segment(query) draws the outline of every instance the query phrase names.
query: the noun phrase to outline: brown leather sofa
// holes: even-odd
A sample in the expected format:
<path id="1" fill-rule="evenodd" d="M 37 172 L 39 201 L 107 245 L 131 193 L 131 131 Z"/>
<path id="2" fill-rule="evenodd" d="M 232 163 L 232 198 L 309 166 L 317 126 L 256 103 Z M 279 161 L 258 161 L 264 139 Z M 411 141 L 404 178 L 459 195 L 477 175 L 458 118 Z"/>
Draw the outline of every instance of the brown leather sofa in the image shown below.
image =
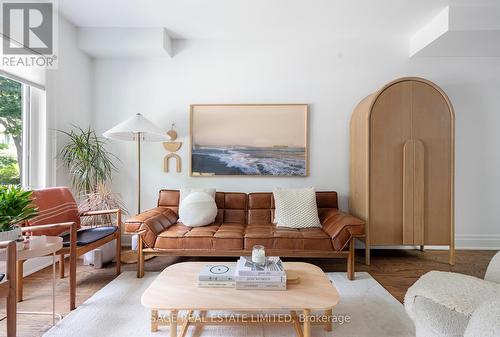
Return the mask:
<path id="1" fill-rule="evenodd" d="M 126 234 L 139 234 L 138 277 L 144 276 L 144 259 L 146 255 L 191 256 L 233 256 L 250 255 L 253 245 L 263 245 L 266 249 L 266 254 L 284 257 L 333 257 L 347 258 L 348 279 L 354 279 L 354 238 L 364 237 L 365 231 L 364 221 L 338 210 L 337 192 L 316 192 L 317 205 L 322 228 L 313 228 L 297 229 L 277 227 L 272 222 L 274 215 L 274 201 L 272 193 L 239 193 L 217 192 L 215 198 L 218 209 L 218 214 L 213 224 L 206 226 L 193 228 L 178 222 L 179 190 L 160 190 L 157 207 L 132 217 L 126 221 L 125 230 Z"/>

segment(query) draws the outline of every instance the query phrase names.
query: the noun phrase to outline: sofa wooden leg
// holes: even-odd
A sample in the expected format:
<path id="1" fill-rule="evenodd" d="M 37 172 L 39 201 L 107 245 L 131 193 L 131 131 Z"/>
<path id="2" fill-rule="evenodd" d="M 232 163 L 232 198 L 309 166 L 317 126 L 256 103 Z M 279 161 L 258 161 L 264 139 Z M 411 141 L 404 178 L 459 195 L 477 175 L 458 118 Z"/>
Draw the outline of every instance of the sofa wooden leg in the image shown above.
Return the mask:
<path id="1" fill-rule="evenodd" d="M 137 272 L 137 276 L 138 278 L 142 278 L 144 275 L 144 262 L 143 243 L 142 237 L 143 236 L 139 235 L 138 240 L 138 259 L 137 263 L 138 267 Z"/>
<path id="2" fill-rule="evenodd" d="M 64 254 L 60 254 L 62 255 L 59 255 L 59 275 L 61 279 L 65 277 L 65 258 Z"/>
<path id="3" fill-rule="evenodd" d="M 355 276 L 355 240 L 356 239 L 352 238 L 349 243 L 349 252 L 347 260 L 347 276 L 349 280 L 354 280 Z"/>

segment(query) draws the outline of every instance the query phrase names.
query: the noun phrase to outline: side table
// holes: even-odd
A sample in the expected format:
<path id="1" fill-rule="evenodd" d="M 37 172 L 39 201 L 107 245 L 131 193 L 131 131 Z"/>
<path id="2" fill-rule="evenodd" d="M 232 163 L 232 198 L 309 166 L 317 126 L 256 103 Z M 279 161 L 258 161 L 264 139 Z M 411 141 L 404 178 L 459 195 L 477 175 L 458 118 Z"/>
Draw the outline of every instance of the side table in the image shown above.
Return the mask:
<path id="1" fill-rule="evenodd" d="M 52 312 L 26 311 L 18 311 L 17 314 L 49 315 L 52 315 L 52 324 L 55 325 L 55 321 L 56 315 L 60 321 L 63 316 L 55 312 L 55 295 L 56 273 L 56 269 L 55 264 L 56 260 L 55 253 L 63 247 L 63 242 L 62 237 L 54 236 L 47 236 L 47 241 L 45 245 L 35 249 L 27 248 L 17 251 L 17 258 L 18 264 L 23 262 L 28 259 L 37 257 L 41 257 L 49 255 L 52 255 Z M 0 251 L 0 261 L 6 261 L 6 251 Z M 16 272 L 17 274 L 17 278 L 22 278 L 22 268 L 17 268 Z"/>

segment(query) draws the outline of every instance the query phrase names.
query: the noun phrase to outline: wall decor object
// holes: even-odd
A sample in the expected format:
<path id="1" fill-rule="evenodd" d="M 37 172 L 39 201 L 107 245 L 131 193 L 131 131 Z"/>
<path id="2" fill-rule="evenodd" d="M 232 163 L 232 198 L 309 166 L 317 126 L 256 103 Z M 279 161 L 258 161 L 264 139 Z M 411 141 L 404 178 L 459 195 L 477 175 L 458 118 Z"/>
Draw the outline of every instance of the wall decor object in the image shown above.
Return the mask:
<path id="1" fill-rule="evenodd" d="M 366 221 L 366 261 L 369 265 L 369 246 L 405 245 L 420 246 L 421 251 L 427 245 L 438 245 L 449 246 L 449 263 L 454 264 L 454 113 L 452 105 L 446 94 L 436 84 L 421 78 L 408 77 L 395 80 L 364 99 L 358 104 L 352 115 L 350 127 L 350 190 L 349 207 L 352 214 Z"/>
<path id="2" fill-rule="evenodd" d="M 169 172 L 169 163 L 170 159 L 174 159 L 176 163 L 176 172 L 179 173 L 181 172 L 181 159 L 179 155 L 175 153 L 181 148 L 183 142 L 175 142 L 178 136 L 175 130 L 175 123 L 173 123 L 170 130 L 166 132 L 168 137 L 169 137 L 169 141 L 162 143 L 165 149 L 170 152 L 164 158 L 164 172 Z"/>
<path id="3" fill-rule="evenodd" d="M 190 105 L 190 167 L 192 176 L 259 176 L 282 177 L 306 177 L 308 173 L 308 104 L 218 104 L 203 105 Z"/>

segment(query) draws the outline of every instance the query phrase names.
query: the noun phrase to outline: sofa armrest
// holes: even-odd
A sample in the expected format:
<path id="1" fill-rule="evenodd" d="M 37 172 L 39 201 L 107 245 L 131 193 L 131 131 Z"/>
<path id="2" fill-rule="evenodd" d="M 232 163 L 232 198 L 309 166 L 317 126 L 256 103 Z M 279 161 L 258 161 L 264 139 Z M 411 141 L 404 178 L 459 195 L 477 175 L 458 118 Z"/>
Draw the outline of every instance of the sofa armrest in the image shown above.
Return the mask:
<path id="1" fill-rule="evenodd" d="M 176 223 L 178 219 L 178 215 L 171 209 L 164 207 L 158 207 L 139 214 L 126 220 L 125 227 L 125 234 L 140 234 L 146 246 L 153 248 L 158 235 L 170 226 Z"/>
<path id="2" fill-rule="evenodd" d="M 176 222 L 178 218 L 177 214 L 172 210 L 168 208 L 164 207 L 158 207 L 148 210 L 129 218 L 125 222 L 125 234 L 138 234 L 137 232 L 142 231 L 141 226 L 144 222 L 156 216 L 161 214 L 170 219 Z"/>
<path id="3" fill-rule="evenodd" d="M 336 251 L 340 251 L 345 248 L 353 237 L 363 237 L 365 234 L 365 223 L 364 221 L 349 214 L 335 209 L 327 212 L 321 216 L 321 224 L 324 231 L 331 237 L 334 250 Z"/>

